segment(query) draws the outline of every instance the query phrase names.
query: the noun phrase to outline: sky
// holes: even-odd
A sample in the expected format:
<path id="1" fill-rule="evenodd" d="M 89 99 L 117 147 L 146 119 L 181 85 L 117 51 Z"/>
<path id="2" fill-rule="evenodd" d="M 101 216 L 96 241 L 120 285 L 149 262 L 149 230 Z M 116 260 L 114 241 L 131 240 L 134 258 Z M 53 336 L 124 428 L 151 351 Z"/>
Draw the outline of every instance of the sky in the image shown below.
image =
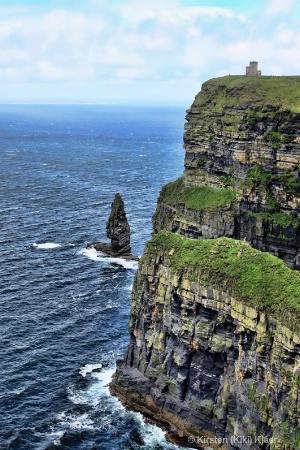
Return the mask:
<path id="1" fill-rule="evenodd" d="M 0 103 L 93 103 L 182 104 L 188 107 L 207 79 L 232 74 L 244 74 L 245 66 L 252 60 L 258 61 L 259 67 L 264 75 L 300 75 L 300 0 L 0 0 Z"/>

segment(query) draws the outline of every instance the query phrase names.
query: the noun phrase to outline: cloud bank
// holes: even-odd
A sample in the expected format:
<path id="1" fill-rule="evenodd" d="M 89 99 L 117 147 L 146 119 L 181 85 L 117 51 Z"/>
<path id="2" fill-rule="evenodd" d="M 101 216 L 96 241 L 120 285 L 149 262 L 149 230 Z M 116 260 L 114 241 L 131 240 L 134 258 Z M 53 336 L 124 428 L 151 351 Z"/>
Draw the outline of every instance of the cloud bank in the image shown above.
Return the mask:
<path id="1" fill-rule="evenodd" d="M 258 8 L 250 13 L 242 8 L 243 1 L 239 2 L 239 9 L 235 10 L 227 1 L 228 7 L 221 7 L 218 1 L 193 1 L 191 7 L 178 0 L 121 0 L 88 0 L 84 2 L 52 1 L 40 3 L 29 0 L 21 5 L 2 7 L 0 11 L 0 80 L 3 88 L 0 101 L 107 101 L 176 100 L 183 101 L 199 90 L 202 82 L 211 77 L 243 72 L 249 60 L 258 60 L 263 73 L 277 75 L 299 74 L 300 48 L 299 15 L 295 14 L 299 7 L 294 0 L 280 0 L 261 1 Z"/>

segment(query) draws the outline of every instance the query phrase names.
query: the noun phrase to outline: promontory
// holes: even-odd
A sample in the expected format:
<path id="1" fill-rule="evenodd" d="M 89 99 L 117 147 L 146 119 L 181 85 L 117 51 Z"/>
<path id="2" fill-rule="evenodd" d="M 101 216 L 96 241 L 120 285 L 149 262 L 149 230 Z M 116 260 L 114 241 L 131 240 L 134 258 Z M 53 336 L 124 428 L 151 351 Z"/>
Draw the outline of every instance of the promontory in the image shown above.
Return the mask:
<path id="1" fill-rule="evenodd" d="M 141 412 L 169 429 L 168 437 L 174 441 L 179 437 L 191 447 L 199 448 L 296 450 L 300 448 L 300 272 L 300 82 L 300 77 L 267 77 L 228 76 L 207 81 L 187 112 L 184 140 L 185 152 L 185 169 L 181 178 L 162 187 L 153 221 L 154 235 L 146 245 L 134 282 L 130 320 L 130 342 L 123 359 L 118 361 L 116 373 L 110 386 L 111 392 L 130 408 Z"/>

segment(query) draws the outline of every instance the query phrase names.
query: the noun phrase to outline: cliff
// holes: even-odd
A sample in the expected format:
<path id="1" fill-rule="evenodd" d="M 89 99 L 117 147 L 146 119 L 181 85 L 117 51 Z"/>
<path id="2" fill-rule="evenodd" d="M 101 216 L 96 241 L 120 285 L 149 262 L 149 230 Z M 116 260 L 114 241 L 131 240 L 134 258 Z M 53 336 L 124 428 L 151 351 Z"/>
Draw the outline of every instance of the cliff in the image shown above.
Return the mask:
<path id="1" fill-rule="evenodd" d="M 111 392 L 119 397 L 125 405 L 142 413 L 165 426 L 170 439 L 196 448 L 297 450 L 300 446 L 300 274 L 296 269 L 300 264 L 299 233 L 300 183 L 298 177 L 300 157 L 300 77 L 225 77 L 205 82 L 188 113 L 184 139 L 186 152 L 184 177 L 163 187 L 153 219 L 154 236 L 147 244 L 134 282 L 130 320 L 130 343 L 123 359 L 118 361 L 116 373 L 110 386 Z"/>
<path id="2" fill-rule="evenodd" d="M 292 268 L 300 269 L 300 180 L 299 176 L 300 150 L 300 77 L 256 77 L 229 76 L 221 78 L 213 79 L 203 84 L 201 91 L 188 111 L 184 137 L 186 153 L 185 160 L 185 171 L 182 178 L 162 188 L 153 222 L 155 232 L 165 229 L 198 239 L 213 238 L 224 236 L 236 239 L 245 239 L 254 247 L 262 251 L 267 251 L 282 259 Z"/>
<path id="3" fill-rule="evenodd" d="M 198 241 L 162 231 L 147 244 L 134 284 L 130 325 L 130 344 L 123 361 L 119 361 L 116 376 L 110 389 L 128 406 L 160 421 L 172 424 L 181 434 L 197 436 L 200 443 L 209 442 L 200 436 L 204 432 L 208 439 L 215 435 L 225 442 L 230 443 L 233 436 L 248 438 L 248 442 L 224 447 L 248 449 L 270 448 L 254 441 L 262 436 L 272 442 L 274 449 L 298 449 L 300 444 L 299 416 L 300 412 L 299 386 L 300 382 L 300 275 L 271 255 L 257 251 L 244 243 L 226 238 Z"/>

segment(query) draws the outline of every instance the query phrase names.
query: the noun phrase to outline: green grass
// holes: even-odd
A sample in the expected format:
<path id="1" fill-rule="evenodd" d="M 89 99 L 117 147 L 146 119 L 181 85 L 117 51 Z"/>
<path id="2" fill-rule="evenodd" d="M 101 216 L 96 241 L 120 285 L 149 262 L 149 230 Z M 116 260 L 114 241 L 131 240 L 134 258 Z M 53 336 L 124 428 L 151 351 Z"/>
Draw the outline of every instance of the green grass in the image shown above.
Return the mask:
<path id="1" fill-rule="evenodd" d="M 295 177 L 292 173 L 287 172 L 283 174 L 277 175 L 270 172 L 265 171 L 263 167 L 259 165 L 256 165 L 248 170 L 247 177 L 247 181 L 255 184 L 258 186 L 263 185 L 265 188 L 270 189 L 274 183 L 279 183 L 286 192 L 286 193 L 300 197 L 300 183 L 299 179 Z"/>
<path id="2" fill-rule="evenodd" d="M 162 231 L 154 236 L 147 244 L 141 263 L 148 263 L 159 255 L 163 254 L 165 260 L 169 260 L 170 271 L 203 285 L 211 285 L 230 294 L 239 301 L 260 311 L 270 313 L 280 322 L 292 329 L 300 331 L 300 273 L 292 270 L 281 260 L 266 252 L 261 252 L 252 248 L 245 243 L 227 238 L 212 239 L 199 241 L 166 231 Z"/>
<path id="3" fill-rule="evenodd" d="M 224 77 L 216 78 L 209 80 L 203 84 L 202 90 L 195 99 L 194 106 L 205 106 L 206 111 L 221 112 L 226 108 L 238 108 L 243 105 L 250 108 L 259 107 L 261 111 L 270 111 L 270 105 L 280 111 L 290 111 L 296 113 L 300 112 L 300 76 L 272 76 L 248 77 L 241 75 L 230 75 Z M 251 125 L 255 124 L 255 117 L 250 117 Z"/>
<path id="4" fill-rule="evenodd" d="M 296 218 L 291 217 L 290 215 L 282 212 L 273 212 L 275 213 L 267 212 L 259 212 L 257 213 L 253 212 L 249 212 L 248 215 L 264 221 L 272 222 L 274 226 L 280 226 L 284 228 L 286 228 L 290 226 L 297 228 L 300 226 L 300 218 L 296 217 Z"/>
<path id="5" fill-rule="evenodd" d="M 206 186 L 190 187 L 185 186 L 183 178 L 181 177 L 175 181 L 167 184 L 162 188 L 159 199 L 159 202 L 163 202 L 173 206 L 180 204 L 184 204 L 188 208 L 200 211 L 209 210 L 213 210 L 229 204 L 235 199 L 235 192 L 229 188 L 214 188 Z"/>

